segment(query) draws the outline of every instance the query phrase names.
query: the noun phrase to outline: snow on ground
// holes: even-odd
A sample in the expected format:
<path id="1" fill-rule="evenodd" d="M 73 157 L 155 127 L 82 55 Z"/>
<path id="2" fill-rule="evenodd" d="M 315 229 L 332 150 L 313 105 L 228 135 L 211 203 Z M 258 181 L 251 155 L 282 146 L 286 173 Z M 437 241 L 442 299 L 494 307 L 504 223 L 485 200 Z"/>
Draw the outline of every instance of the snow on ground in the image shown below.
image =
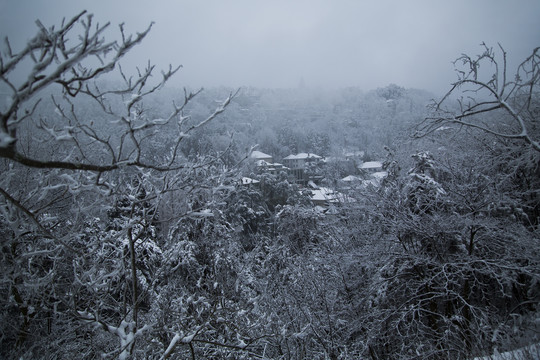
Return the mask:
<path id="1" fill-rule="evenodd" d="M 495 350 L 493 355 L 474 358 L 473 360 L 540 360 L 540 343 L 538 343 L 511 351 L 500 353 Z"/>

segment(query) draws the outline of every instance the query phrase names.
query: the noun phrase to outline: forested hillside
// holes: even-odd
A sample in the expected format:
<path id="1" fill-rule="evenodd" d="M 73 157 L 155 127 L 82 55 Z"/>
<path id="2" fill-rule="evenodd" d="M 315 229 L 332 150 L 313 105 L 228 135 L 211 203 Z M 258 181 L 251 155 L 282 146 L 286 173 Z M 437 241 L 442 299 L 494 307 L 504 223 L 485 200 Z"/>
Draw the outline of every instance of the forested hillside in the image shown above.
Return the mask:
<path id="1" fill-rule="evenodd" d="M 540 51 L 537 47 L 516 69 L 507 68 L 503 48 L 480 47 L 480 56 L 464 56 L 456 64 L 459 76 L 445 97 L 393 84 L 370 91 L 298 87 L 293 89 L 234 88 L 182 89 L 167 85 L 170 78 L 184 69 L 172 67 L 161 73 L 150 64 L 131 75 L 118 66 L 123 56 L 145 39 L 151 28 L 111 43 L 104 37 L 110 29 L 95 24 L 92 17 L 84 12 L 54 28 L 41 27 L 28 44 L 8 44 L 0 55 L 0 84 L 3 97 L 0 110 L 0 357 L 23 359 L 115 358 L 156 359 L 470 359 L 539 343 L 540 259 Z M 317 154 L 322 160 L 306 166 L 307 181 L 301 183 L 286 167 L 269 170 L 252 159 L 253 150 L 268 154 L 280 165 L 290 154 Z M 361 164 L 382 162 L 378 178 Z M 333 194 L 317 205 L 315 190 Z"/>

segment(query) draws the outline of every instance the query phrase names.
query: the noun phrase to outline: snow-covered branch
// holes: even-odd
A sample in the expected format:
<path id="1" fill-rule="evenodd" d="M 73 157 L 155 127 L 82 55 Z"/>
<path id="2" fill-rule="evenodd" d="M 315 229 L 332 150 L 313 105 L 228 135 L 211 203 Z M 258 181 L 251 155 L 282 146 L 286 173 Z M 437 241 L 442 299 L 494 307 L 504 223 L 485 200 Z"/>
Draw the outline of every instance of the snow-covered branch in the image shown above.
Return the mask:
<path id="1" fill-rule="evenodd" d="M 152 26 L 134 36 L 125 34 L 124 25 L 120 25 L 121 41 L 106 42 L 104 35 L 110 24 L 93 25 L 93 16 L 83 11 L 56 30 L 52 26 L 49 30 L 38 21 L 38 34 L 30 40 L 24 49 L 14 54 L 6 38 L 6 54 L 0 54 L 0 80 L 10 91 L 8 104 L 0 114 L 0 157 L 34 168 L 51 168 L 105 172 L 125 166 L 135 166 L 162 171 L 168 170 L 175 162 L 176 156 L 169 162 L 159 164 L 142 160 L 143 142 L 151 129 L 165 126 L 174 118 L 180 115 L 187 104 L 200 91 L 185 97 L 184 104 L 174 110 L 168 118 L 148 120 L 140 116 L 140 106 L 144 98 L 162 87 L 182 66 L 172 67 L 162 73 L 162 79 L 152 86 L 148 83 L 155 67 L 149 63 L 135 78 L 125 76 L 118 63 L 122 57 L 145 38 Z M 29 106 L 29 99 L 55 84 L 60 84 L 64 92 L 64 99 L 71 111 L 64 109 L 58 100 L 53 97 L 56 110 L 66 125 L 45 126 L 43 122 L 37 127 L 49 137 L 48 144 L 52 145 L 65 141 L 74 143 L 79 154 L 70 158 L 60 159 L 31 156 L 19 150 L 18 143 L 24 134 L 21 130 L 22 123 L 33 115 L 41 99 Z M 123 120 L 124 127 L 105 134 L 100 131 L 104 124 L 80 118 L 76 111 L 76 107 L 70 99 L 83 94 L 97 101 L 104 113 Z M 115 67 L 119 68 L 125 83 L 122 88 L 102 91 L 93 81 L 101 74 L 112 71 Z M 89 141 L 99 143 L 107 156 L 101 161 L 90 159 L 85 148 Z M 126 115 L 119 114 L 111 107 L 108 97 L 128 95 L 129 99 L 125 104 Z M 25 80 L 20 84 L 11 74 L 28 60 L 34 64 Z M 77 23 L 83 31 L 76 42 L 68 40 L 68 35 L 74 33 Z M 87 62 L 97 58 L 99 64 L 96 68 Z M 132 113 L 139 114 L 132 120 Z"/>
<path id="2" fill-rule="evenodd" d="M 111 325 L 101 320 L 96 316 L 84 311 L 78 311 L 78 314 L 81 320 L 93 324 L 118 337 L 120 344 L 118 359 L 125 360 L 131 353 L 134 342 L 136 338 L 142 336 L 145 332 L 149 331 L 153 328 L 147 324 L 137 330 L 135 323 L 130 321 L 122 320 L 118 326 Z"/>
<path id="3" fill-rule="evenodd" d="M 500 55 L 483 43 L 484 52 L 475 59 L 464 54 L 453 63 L 460 63 L 463 69 L 457 67 L 458 79 L 440 101 L 434 103 L 430 106 L 433 114 L 416 127 L 415 137 L 422 137 L 449 126 L 467 127 L 477 129 L 501 138 L 514 139 L 523 141 L 536 151 L 540 153 L 540 135 L 537 130 L 540 89 L 540 48 L 533 49 L 532 54 L 521 63 L 516 70 L 513 79 L 508 78 L 507 54 L 499 44 Z M 480 121 L 481 116 L 492 113 L 497 120 L 487 124 Z M 493 73 L 489 74 L 482 73 L 480 69 L 489 68 L 490 64 L 494 69 Z M 456 106 L 452 105 L 451 100 L 456 97 Z"/>

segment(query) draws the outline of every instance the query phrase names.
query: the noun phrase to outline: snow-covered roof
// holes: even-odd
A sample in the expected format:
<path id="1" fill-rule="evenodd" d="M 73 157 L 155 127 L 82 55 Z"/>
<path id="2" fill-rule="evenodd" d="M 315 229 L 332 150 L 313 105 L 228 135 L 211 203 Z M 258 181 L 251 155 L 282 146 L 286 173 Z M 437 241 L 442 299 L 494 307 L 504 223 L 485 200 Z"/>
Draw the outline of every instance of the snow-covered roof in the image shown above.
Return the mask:
<path id="1" fill-rule="evenodd" d="M 319 201 L 323 201 L 331 203 L 346 202 L 350 202 L 354 201 L 354 199 L 346 195 L 325 187 L 321 187 L 317 189 L 311 189 L 311 200 L 316 202 Z"/>
<path id="2" fill-rule="evenodd" d="M 371 174 L 372 177 L 379 180 L 384 178 L 389 174 L 385 171 L 378 171 L 380 172 L 375 172 Z"/>
<path id="3" fill-rule="evenodd" d="M 364 162 L 361 166 L 362 169 L 367 169 L 382 168 L 382 162 L 378 161 L 367 161 L 369 162 Z"/>
<path id="4" fill-rule="evenodd" d="M 259 183 L 259 181 L 248 177 L 242 177 L 241 181 L 243 185 L 251 184 L 255 184 Z"/>
<path id="5" fill-rule="evenodd" d="M 327 200 L 331 201 L 335 199 L 335 196 L 334 191 L 326 188 L 320 188 L 318 189 L 312 189 L 311 192 L 312 194 L 311 199 L 315 201 L 325 201 Z"/>
<path id="6" fill-rule="evenodd" d="M 272 157 L 272 156 L 267 154 L 260 151 L 254 150 L 253 152 L 252 150 L 250 157 L 256 159 L 271 159 Z"/>
<path id="7" fill-rule="evenodd" d="M 322 157 L 312 153 L 299 153 L 295 155 L 292 154 L 284 158 L 284 160 L 301 159 L 322 159 Z"/>

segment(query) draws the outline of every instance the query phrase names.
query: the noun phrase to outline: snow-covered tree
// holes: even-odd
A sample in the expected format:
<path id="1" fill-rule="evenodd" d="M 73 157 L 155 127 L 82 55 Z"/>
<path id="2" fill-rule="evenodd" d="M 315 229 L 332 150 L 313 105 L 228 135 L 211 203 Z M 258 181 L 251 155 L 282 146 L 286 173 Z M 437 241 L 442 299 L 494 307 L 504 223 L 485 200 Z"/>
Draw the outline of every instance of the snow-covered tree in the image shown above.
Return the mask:
<path id="1" fill-rule="evenodd" d="M 75 352 L 84 357 L 107 355 L 125 358 L 147 348 L 152 339 L 156 317 L 151 310 L 159 292 L 164 258 L 173 244 L 164 240 L 165 226 L 198 209 L 189 208 L 205 183 L 212 184 L 211 172 L 224 166 L 218 156 L 185 158 L 180 150 L 183 140 L 221 114 L 234 97 L 232 93 L 214 110 L 201 117 L 185 116 L 184 109 L 200 92 L 185 91 L 164 116 L 156 116 L 163 109 L 156 110 L 146 100 L 162 88 L 181 67 L 171 67 L 155 78 L 155 67 L 149 63 L 134 76 L 128 76 L 119 63 L 123 56 L 144 39 L 152 27 L 131 36 L 120 26 L 117 41 L 110 41 L 110 25 L 96 23 L 92 15 L 82 12 L 57 27 L 45 27 L 39 20 L 37 34 L 19 50 L 6 39 L 0 58 L 0 85 L 8 95 L 0 113 L 0 227 L 3 235 L 2 250 L 1 312 L 7 321 L 2 323 L 2 357 L 35 357 L 47 353 L 51 356 L 69 357 Z M 183 196 L 184 211 L 172 214 L 164 212 L 163 199 Z M 113 72 L 120 73 L 120 81 L 108 81 L 102 77 Z M 170 344 L 165 344 L 154 352 L 162 355 Z M 144 340 L 144 345 L 137 349 L 136 342 Z"/>
<path id="2" fill-rule="evenodd" d="M 417 136 L 424 136 L 442 128 L 450 126 L 457 127 L 465 126 L 478 129 L 497 137 L 504 139 L 521 141 L 536 152 L 540 152 L 539 114 L 540 68 L 540 46 L 533 49 L 530 55 L 519 64 L 514 73 L 509 69 L 507 61 L 507 53 L 499 43 L 498 52 L 484 43 L 482 53 L 475 57 L 464 54 L 454 61 L 458 78 L 444 97 L 432 105 L 433 114 L 418 126 Z M 456 104 L 452 103 L 456 97 Z M 486 119 L 485 114 L 491 116 Z"/>
<path id="3" fill-rule="evenodd" d="M 424 152 L 414 155 L 414 165 L 408 172 L 386 182 L 373 201 L 372 216 L 384 227 L 381 241 L 388 242 L 389 247 L 379 270 L 370 280 L 367 293 L 371 295 L 370 315 L 364 320 L 371 325 L 370 350 L 373 356 L 415 358 L 462 357 L 490 351 L 491 346 L 516 346 L 507 339 L 512 326 L 505 320 L 510 316 L 528 317 L 536 309 L 527 305 L 537 303 L 539 293 L 534 289 L 539 277 L 537 269 L 539 258 L 535 251 L 524 254 L 524 247 L 538 247 L 538 237 L 519 220 L 519 216 L 511 217 L 492 210 L 492 206 L 505 196 L 500 191 L 497 172 L 482 163 L 485 159 L 476 157 L 479 153 L 463 154 L 446 151 L 447 157 L 445 163 Z M 525 327 L 517 327 L 515 331 L 525 331 Z"/>

